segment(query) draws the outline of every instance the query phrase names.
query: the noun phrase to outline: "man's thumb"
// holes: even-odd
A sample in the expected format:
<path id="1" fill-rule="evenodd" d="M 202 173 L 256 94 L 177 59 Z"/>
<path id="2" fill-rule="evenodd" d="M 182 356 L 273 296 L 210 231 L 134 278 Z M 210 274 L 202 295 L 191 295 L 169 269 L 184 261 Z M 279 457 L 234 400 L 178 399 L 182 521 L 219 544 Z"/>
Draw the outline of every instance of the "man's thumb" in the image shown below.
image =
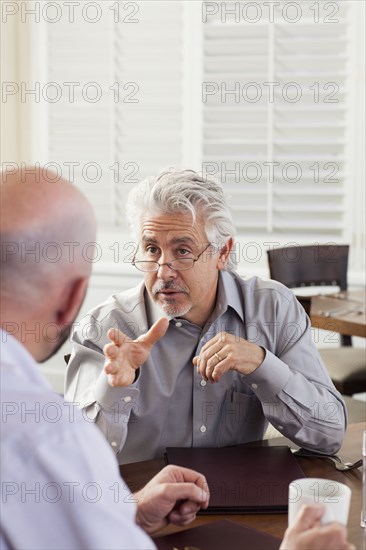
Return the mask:
<path id="1" fill-rule="evenodd" d="M 169 326 L 169 321 L 166 317 L 162 317 L 156 321 L 145 335 L 139 337 L 139 341 L 144 343 L 151 347 L 161 338 L 164 336 Z"/>
<path id="2" fill-rule="evenodd" d="M 301 531 L 309 529 L 315 526 L 320 520 L 323 515 L 324 515 L 325 507 L 323 504 L 319 503 L 320 504 L 307 505 L 303 505 L 298 514 L 295 522 L 294 526 Z"/>

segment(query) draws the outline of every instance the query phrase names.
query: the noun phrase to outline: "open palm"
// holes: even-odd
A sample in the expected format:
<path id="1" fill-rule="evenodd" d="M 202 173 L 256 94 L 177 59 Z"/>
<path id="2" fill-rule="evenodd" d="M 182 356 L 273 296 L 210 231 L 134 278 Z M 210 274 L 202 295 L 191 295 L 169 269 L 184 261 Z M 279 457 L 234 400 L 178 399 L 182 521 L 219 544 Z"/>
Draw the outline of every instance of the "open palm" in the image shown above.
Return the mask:
<path id="1" fill-rule="evenodd" d="M 114 387 L 125 387 L 130 385 L 134 382 L 136 374 L 136 370 L 145 362 L 153 346 L 166 332 L 170 323 L 167 318 L 160 318 L 145 334 L 140 336 L 137 340 L 131 340 L 128 336 L 118 329 L 110 329 L 107 334 L 111 342 L 105 345 L 103 350 L 106 357 L 104 370 L 108 377 L 109 384 Z"/>

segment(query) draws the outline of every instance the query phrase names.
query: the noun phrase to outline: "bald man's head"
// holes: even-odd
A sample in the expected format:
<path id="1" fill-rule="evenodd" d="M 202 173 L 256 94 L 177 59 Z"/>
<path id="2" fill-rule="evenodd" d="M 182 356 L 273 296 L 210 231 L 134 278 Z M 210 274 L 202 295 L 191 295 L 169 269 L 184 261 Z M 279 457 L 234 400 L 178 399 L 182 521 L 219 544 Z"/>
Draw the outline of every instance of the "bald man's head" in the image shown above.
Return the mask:
<path id="1" fill-rule="evenodd" d="M 89 277 L 92 265 L 96 226 L 94 212 L 88 200 L 75 186 L 64 180 L 53 182 L 43 176 L 41 171 L 34 175 L 29 172 L 20 172 L 4 176 L 0 185 L 1 275 L 0 294 L 7 317 L 21 313 L 33 314 L 35 319 L 42 309 L 42 315 L 48 314 L 52 317 L 52 308 L 62 311 L 64 306 L 63 301 L 68 299 L 68 293 L 76 282 Z M 40 307 L 45 303 L 50 309 L 49 313 Z"/>

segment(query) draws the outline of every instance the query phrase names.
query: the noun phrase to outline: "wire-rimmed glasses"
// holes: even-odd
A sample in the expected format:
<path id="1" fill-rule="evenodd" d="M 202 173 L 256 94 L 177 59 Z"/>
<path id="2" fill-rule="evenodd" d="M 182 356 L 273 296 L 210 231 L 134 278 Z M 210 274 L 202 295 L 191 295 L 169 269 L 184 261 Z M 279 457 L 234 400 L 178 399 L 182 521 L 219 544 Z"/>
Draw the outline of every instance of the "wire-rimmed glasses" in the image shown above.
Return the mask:
<path id="1" fill-rule="evenodd" d="M 144 272 L 154 272 L 158 271 L 159 267 L 166 265 L 171 269 L 178 271 L 190 270 L 212 243 L 208 243 L 208 244 L 197 257 L 186 257 L 172 260 L 164 263 L 160 263 L 156 261 L 148 260 L 137 260 L 133 259 L 132 263 L 139 271 Z"/>

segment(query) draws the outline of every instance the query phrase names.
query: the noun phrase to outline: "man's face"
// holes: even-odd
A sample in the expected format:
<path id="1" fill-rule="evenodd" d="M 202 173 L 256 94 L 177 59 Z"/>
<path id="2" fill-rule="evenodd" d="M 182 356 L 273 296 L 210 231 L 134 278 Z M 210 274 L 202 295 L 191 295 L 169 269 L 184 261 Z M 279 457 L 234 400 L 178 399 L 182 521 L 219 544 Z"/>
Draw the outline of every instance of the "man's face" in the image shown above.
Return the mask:
<path id="1" fill-rule="evenodd" d="M 170 317 L 182 317 L 196 324 L 203 326 L 213 309 L 215 302 L 219 269 L 224 265 L 215 249 L 209 247 L 189 270 L 177 271 L 166 265 L 159 267 L 157 272 L 144 272 L 145 284 L 151 298 Z M 148 214 L 142 219 L 141 240 L 137 256 L 137 260 L 152 260 L 161 263 L 165 263 L 175 259 L 187 257 L 196 258 L 209 245 L 202 221 L 199 217 L 194 225 L 190 214 Z"/>

